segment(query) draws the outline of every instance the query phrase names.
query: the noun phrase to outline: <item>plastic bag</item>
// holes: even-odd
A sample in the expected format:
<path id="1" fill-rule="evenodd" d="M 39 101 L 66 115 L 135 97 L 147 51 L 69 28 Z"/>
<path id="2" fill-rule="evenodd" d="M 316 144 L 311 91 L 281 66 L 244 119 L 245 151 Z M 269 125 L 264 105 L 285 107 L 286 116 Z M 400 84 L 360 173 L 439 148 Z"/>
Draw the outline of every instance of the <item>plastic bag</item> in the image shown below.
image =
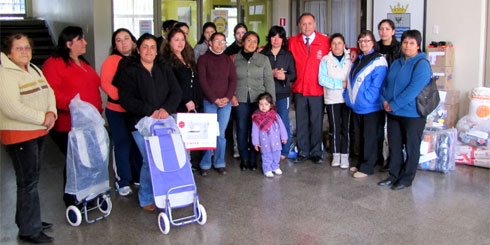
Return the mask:
<path id="1" fill-rule="evenodd" d="M 89 200 L 99 194 L 110 190 L 108 170 L 109 142 L 109 138 L 106 130 L 104 126 L 104 120 L 96 108 L 89 103 L 82 101 L 78 94 L 71 102 L 69 106 L 71 115 L 72 127 L 68 135 L 68 141 L 66 166 L 67 182 L 65 188 L 65 192 L 69 194 L 75 195 L 78 201 L 85 199 Z"/>
<path id="2" fill-rule="evenodd" d="M 489 137 L 490 131 L 490 120 L 479 120 L 469 115 L 466 115 L 458 121 L 456 127 L 458 130 L 458 137 L 461 142 L 468 145 L 473 146 L 488 146 Z"/>
<path id="3" fill-rule="evenodd" d="M 157 122 L 161 122 L 164 124 L 160 127 L 163 127 L 170 128 L 176 130 L 176 132 L 180 132 L 176 123 L 175 119 L 171 116 L 170 116 L 166 119 L 157 119 L 150 117 L 146 116 L 139 120 L 135 127 L 141 135 L 146 136 L 150 136 L 152 135 L 151 128 L 152 125 Z"/>
<path id="4" fill-rule="evenodd" d="M 69 105 L 71 117 L 71 127 L 79 129 L 86 128 L 103 125 L 106 124 L 104 120 L 97 109 L 91 104 L 87 102 L 81 100 L 78 93 L 71 101 Z"/>
<path id="5" fill-rule="evenodd" d="M 418 169 L 435 171 L 439 172 L 446 173 L 451 170 L 455 170 L 455 148 L 457 136 L 457 130 L 453 128 L 444 130 L 437 128 L 426 127 L 423 134 L 423 138 L 420 149 L 421 151 L 421 156 L 420 156 Z"/>
<path id="6" fill-rule="evenodd" d="M 490 118 L 490 88 L 482 87 L 477 87 L 479 88 L 474 88 L 472 92 L 471 97 L 468 116 L 469 115 L 472 119 L 477 120 L 489 120 Z"/>

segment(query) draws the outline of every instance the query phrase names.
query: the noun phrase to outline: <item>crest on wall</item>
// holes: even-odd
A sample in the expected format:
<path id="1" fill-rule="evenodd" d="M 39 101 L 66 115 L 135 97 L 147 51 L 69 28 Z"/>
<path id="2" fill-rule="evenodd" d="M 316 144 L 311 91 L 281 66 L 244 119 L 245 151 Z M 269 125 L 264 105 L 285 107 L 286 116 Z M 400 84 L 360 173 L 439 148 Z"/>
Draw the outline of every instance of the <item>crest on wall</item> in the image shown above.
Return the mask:
<path id="1" fill-rule="evenodd" d="M 404 31 L 410 30 L 410 13 L 406 13 L 408 8 L 409 4 L 404 5 L 399 3 L 396 4 L 398 5 L 392 6 L 390 4 L 390 8 L 392 13 L 387 13 L 387 18 L 391 20 L 395 23 L 395 36 L 399 41 Z"/>

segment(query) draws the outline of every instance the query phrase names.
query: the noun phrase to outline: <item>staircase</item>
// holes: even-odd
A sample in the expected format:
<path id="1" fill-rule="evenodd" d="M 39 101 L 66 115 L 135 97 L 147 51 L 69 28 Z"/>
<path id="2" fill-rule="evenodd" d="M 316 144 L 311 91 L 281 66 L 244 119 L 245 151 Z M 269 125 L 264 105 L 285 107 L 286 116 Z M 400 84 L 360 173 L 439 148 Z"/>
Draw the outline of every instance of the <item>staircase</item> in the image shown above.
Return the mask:
<path id="1" fill-rule="evenodd" d="M 55 50 L 55 46 L 51 37 L 47 26 L 44 20 L 34 19 L 13 19 L 11 20 L 0 20 L 0 36 L 3 38 L 9 35 L 17 33 L 21 33 L 26 35 L 33 40 L 34 44 L 33 51 L 33 56 L 31 62 L 41 68 L 44 62 Z"/>

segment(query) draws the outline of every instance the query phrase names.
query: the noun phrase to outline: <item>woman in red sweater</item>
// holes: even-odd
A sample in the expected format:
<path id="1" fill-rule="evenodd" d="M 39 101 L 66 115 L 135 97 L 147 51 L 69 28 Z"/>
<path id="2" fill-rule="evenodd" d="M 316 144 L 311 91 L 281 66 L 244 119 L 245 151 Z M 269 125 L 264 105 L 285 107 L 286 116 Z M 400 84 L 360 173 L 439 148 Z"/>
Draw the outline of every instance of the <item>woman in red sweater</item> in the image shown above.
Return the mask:
<path id="1" fill-rule="evenodd" d="M 108 99 L 105 112 L 108 122 L 112 140 L 114 145 L 114 156 L 113 167 L 116 181 L 115 184 L 117 192 L 122 196 L 126 196 L 133 193 L 129 185 L 130 181 L 134 183 L 139 183 L 139 175 L 142 163 L 142 157 L 132 137 L 131 131 L 125 122 L 125 117 L 127 117 L 127 111 L 119 104 L 119 93 L 118 89 L 119 83 L 119 75 L 122 71 L 116 72 L 127 65 L 128 58 L 135 52 L 136 46 L 136 38 L 132 35 L 130 31 L 124 28 L 120 28 L 113 33 L 112 38 L 112 52 L 102 65 L 100 74 L 102 90 L 107 94 Z"/>
<path id="2" fill-rule="evenodd" d="M 55 53 L 43 64 L 43 71 L 48 82 L 53 89 L 55 94 L 58 113 L 58 118 L 54 127 L 49 134 L 65 156 L 67 152 L 68 133 L 71 128 L 71 118 L 70 111 L 68 106 L 71 100 L 76 94 L 80 94 L 81 100 L 88 102 L 95 106 L 102 113 L 102 103 L 99 88 L 101 83 L 99 77 L 96 72 L 81 55 L 86 54 L 86 47 L 87 43 L 84 37 L 82 28 L 74 26 L 69 26 L 62 30 L 58 39 L 58 44 Z M 66 207 L 75 204 L 75 197 L 65 193 L 63 197 Z M 66 183 L 66 168 L 63 174 L 64 177 L 63 190 Z"/>

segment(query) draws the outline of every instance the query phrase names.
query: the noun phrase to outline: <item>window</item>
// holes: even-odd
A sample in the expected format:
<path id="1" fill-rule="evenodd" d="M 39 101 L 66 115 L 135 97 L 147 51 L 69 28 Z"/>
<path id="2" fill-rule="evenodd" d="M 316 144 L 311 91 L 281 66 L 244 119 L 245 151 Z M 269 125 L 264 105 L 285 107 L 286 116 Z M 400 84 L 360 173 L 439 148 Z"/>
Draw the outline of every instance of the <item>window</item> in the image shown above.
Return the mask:
<path id="1" fill-rule="evenodd" d="M 3 15 L 22 15 L 26 14 L 25 4 L 25 0 L 0 0 L 0 14 Z"/>
<path id="2" fill-rule="evenodd" d="M 154 33 L 153 8 L 154 0 L 113 0 L 113 27 L 115 31 L 119 28 L 124 28 L 129 29 L 136 38 L 140 36 L 145 33 Z"/>

